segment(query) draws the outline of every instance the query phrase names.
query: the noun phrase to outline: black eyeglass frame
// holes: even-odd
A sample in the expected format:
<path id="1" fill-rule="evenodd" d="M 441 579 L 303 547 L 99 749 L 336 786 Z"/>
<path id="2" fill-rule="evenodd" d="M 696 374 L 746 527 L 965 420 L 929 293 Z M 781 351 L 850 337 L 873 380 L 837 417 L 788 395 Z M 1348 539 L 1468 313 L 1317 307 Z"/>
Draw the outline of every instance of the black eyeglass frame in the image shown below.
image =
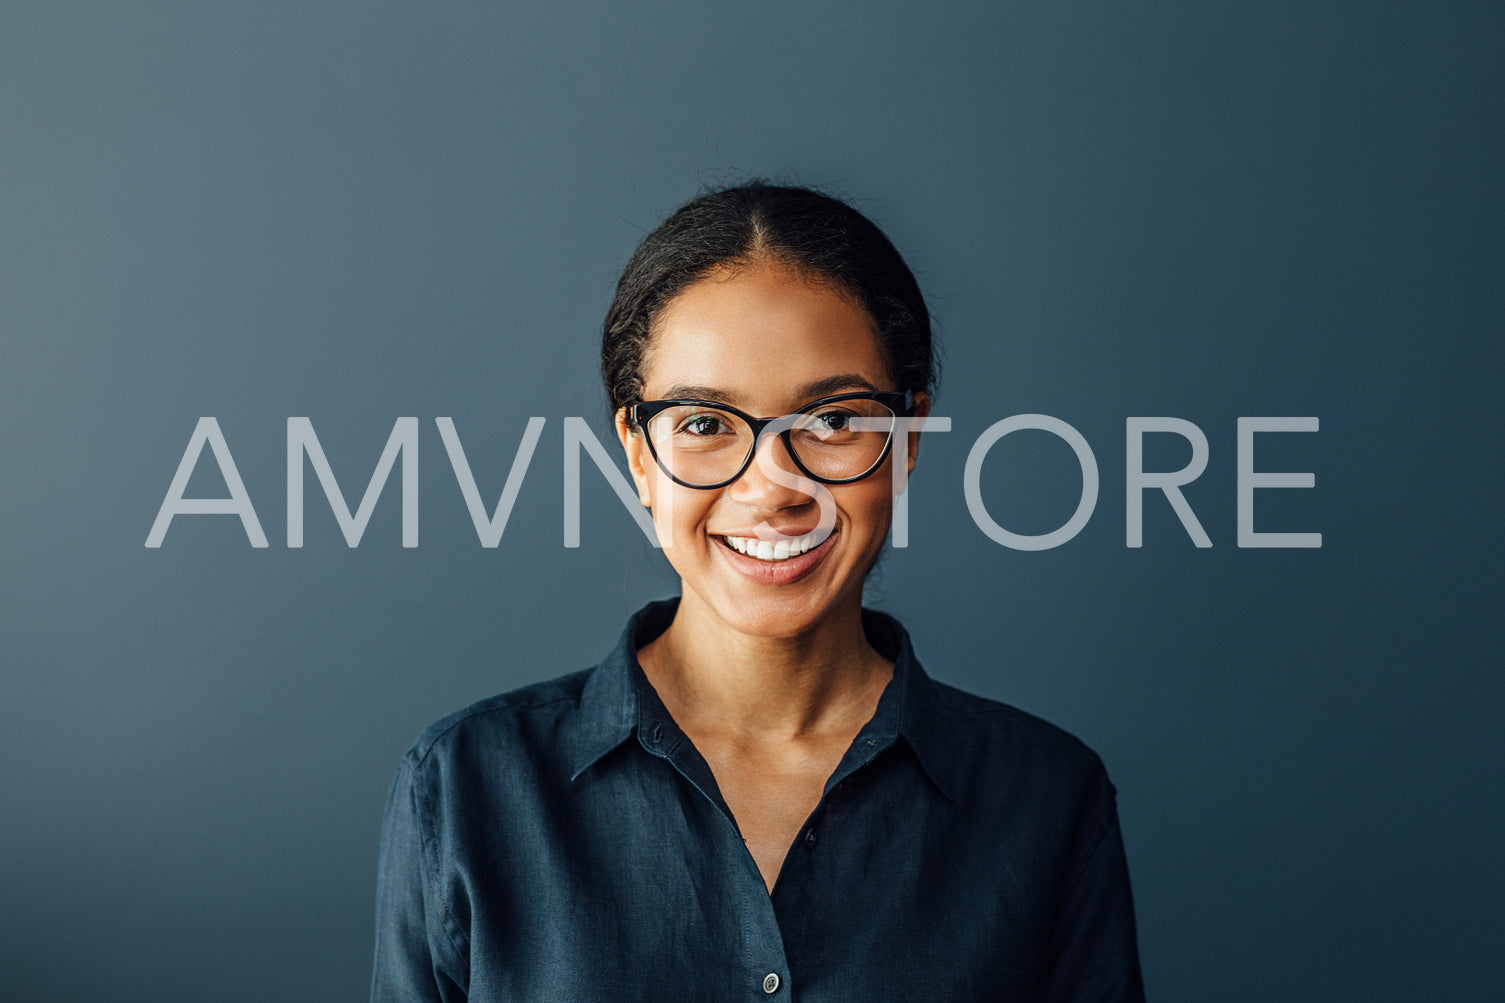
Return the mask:
<path id="1" fill-rule="evenodd" d="M 628 407 L 627 420 L 632 427 L 642 432 L 649 449 L 661 470 L 677 484 L 691 489 L 714 490 L 732 484 L 744 474 L 754 459 L 765 428 L 786 415 L 766 418 L 757 418 L 723 402 L 695 399 L 638 401 Z M 656 415 L 675 406 L 693 406 L 706 407 L 731 413 L 746 422 L 753 432 L 752 446 L 734 475 L 720 482 L 712 484 L 699 484 L 688 482 L 675 475 L 659 455 L 645 426 Z M 807 414 L 824 406 L 849 400 L 871 400 L 884 405 L 898 417 L 910 416 L 914 408 L 914 393 L 908 390 L 901 392 L 851 392 L 824 397 L 803 406 L 790 414 Z M 867 470 L 853 477 L 838 479 L 827 478 L 812 473 L 801 460 L 790 438 L 790 428 L 778 433 L 794 463 L 810 480 L 829 485 L 849 484 L 865 479 L 883 465 L 892 447 L 894 431 L 891 427 L 882 452 Z"/>

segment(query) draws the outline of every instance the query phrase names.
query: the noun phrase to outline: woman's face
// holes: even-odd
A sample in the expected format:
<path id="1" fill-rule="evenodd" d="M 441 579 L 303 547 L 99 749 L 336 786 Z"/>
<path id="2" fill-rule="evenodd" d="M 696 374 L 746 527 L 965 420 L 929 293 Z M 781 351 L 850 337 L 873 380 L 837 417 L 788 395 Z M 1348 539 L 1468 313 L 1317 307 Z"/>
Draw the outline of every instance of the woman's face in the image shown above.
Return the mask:
<path id="1" fill-rule="evenodd" d="M 699 602 L 727 625 L 754 636 L 789 637 L 804 633 L 834 614 L 860 609 L 863 578 L 878 556 L 889 526 L 892 507 L 892 454 L 868 477 L 855 483 L 826 486 L 831 534 L 802 556 L 770 562 L 735 550 L 726 538 L 770 538 L 769 528 L 790 538 L 823 531 L 816 485 L 798 473 L 779 437 L 765 436 L 757 458 L 737 480 L 724 487 L 709 490 L 681 487 L 661 472 L 641 434 L 632 434 L 618 415 L 618 428 L 642 502 L 650 506 L 668 559 L 683 580 L 686 603 Z M 831 285 L 809 280 L 784 265 L 766 261 L 714 272 L 677 295 L 659 315 L 642 373 L 645 399 L 693 398 L 718 400 L 758 418 L 791 414 L 816 399 L 838 393 L 895 390 L 868 313 Z M 909 468 L 913 467 L 917 434 L 910 436 Z M 919 394 L 916 414 L 928 411 L 928 401 Z"/>

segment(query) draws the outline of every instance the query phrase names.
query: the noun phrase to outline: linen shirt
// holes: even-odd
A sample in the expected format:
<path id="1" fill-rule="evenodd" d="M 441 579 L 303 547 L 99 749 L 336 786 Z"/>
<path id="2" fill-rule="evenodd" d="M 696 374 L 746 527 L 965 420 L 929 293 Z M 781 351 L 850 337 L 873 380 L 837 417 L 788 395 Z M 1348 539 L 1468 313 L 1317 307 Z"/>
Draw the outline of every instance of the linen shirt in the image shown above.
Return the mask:
<path id="1" fill-rule="evenodd" d="M 869 642 L 895 666 L 873 716 L 853 740 L 788 852 L 771 894 L 706 763 L 672 719 L 638 664 L 636 651 L 671 622 L 678 600 L 650 604 L 630 620 L 615 650 L 596 668 L 484 700 L 431 726 L 405 755 L 390 791 L 380 851 L 372 1001 L 630 1000 L 798 1001 L 915 1000 L 1125 1001 L 1143 999 L 1128 878 L 1112 786 L 1098 757 L 1071 735 L 1019 710 L 934 682 L 916 660 L 906 631 L 886 614 L 862 611 Z"/>

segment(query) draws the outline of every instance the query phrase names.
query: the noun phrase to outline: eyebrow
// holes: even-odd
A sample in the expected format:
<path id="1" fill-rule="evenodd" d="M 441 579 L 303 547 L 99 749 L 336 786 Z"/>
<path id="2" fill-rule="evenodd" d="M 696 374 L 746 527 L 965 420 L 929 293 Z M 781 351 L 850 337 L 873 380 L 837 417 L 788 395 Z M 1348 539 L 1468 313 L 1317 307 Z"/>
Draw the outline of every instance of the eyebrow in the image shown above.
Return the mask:
<path id="1" fill-rule="evenodd" d="M 847 391 L 859 391 L 878 392 L 878 388 L 863 376 L 853 373 L 829 376 L 806 384 L 796 390 L 794 396 L 805 402 Z M 666 391 L 663 399 L 698 399 L 736 405 L 734 396 L 719 388 L 701 385 L 675 384 Z"/>
<path id="2" fill-rule="evenodd" d="M 859 374 L 849 373 L 829 377 L 807 384 L 800 390 L 800 397 L 819 398 L 855 388 L 876 393 L 879 389 Z"/>

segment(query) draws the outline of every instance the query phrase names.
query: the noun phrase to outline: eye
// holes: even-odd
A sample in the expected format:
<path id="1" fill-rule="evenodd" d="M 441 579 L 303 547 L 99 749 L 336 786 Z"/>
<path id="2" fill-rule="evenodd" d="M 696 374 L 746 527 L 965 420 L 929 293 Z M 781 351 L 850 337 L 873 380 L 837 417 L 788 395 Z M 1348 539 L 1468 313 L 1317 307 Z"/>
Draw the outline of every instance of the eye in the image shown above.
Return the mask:
<path id="1" fill-rule="evenodd" d="M 690 416 L 681 422 L 679 431 L 695 436 L 712 436 L 725 433 L 727 422 L 722 416 L 710 413 L 700 413 Z"/>
<path id="2" fill-rule="evenodd" d="M 832 432 L 847 430 L 849 421 L 856 416 L 848 410 L 836 408 L 831 408 L 819 412 L 812 416 L 824 430 Z"/>

